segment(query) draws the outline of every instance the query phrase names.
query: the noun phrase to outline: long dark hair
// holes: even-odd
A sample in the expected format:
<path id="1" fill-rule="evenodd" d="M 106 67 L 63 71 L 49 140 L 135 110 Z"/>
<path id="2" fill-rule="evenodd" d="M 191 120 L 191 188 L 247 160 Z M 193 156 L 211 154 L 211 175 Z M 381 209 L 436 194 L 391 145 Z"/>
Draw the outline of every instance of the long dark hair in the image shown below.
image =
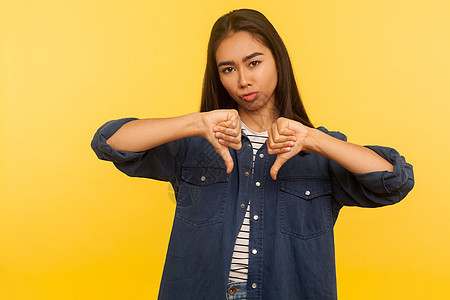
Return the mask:
<path id="1" fill-rule="evenodd" d="M 231 97 L 221 83 L 215 57 L 216 51 L 219 45 L 225 38 L 228 34 L 243 31 L 249 32 L 255 38 L 271 50 L 273 56 L 276 64 L 278 75 L 278 82 L 275 91 L 275 105 L 279 113 L 279 116 L 298 121 L 307 126 L 314 127 L 310 121 L 302 102 L 294 76 L 290 59 L 286 48 L 281 38 L 273 26 L 264 15 L 255 10 L 247 9 L 238 9 L 231 12 L 219 18 L 215 23 L 212 29 L 208 45 L 207 56 L 207 63 L 204 78 L 200 111 L 203 112 L 219 109 L 237 108 L 237 104 Z"/>

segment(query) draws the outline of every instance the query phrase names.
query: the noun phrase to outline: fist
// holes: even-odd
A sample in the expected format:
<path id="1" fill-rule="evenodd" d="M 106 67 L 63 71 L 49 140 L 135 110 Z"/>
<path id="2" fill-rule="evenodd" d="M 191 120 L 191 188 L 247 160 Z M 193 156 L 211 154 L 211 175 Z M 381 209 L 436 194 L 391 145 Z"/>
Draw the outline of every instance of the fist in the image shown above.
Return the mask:
<path id="1" fill-rule="evenodd" d="M 269 154 L 276 154 L 277 157 L 270 171 L 271 177 L 275 180 L 280 169 L 283 164 L 301 151 L 306 149 L 305 147 L 310 128 L 296 121 L 281 117 L 274 123 L 268 132 L 267 146 Z"/>
<path id="2" fill-rule="evenodd" d="M 232 110 L 216 110 L 204 113 L 202 119 L 204 127 L 203 137 L 209 141 L 216 151 L 223 159 L 227 168 L 227 174 L 232 171 L 234 164 L 230 153 L 228 147 L 238 150 L 242 147 L 241 140 L 241 124 L 239 115 L 236 110 L 230 109 Z"/>

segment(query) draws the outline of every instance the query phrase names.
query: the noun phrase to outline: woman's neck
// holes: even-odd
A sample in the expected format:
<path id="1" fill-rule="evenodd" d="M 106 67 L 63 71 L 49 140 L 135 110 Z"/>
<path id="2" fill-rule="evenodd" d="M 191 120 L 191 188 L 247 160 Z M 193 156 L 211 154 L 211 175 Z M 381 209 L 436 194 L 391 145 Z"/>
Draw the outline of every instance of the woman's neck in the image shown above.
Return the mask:
<path id="1" fill-rule="evenodd" d="M 256 112 L 249 111 L 242 109 L 238 109 L 241 120 L 252 130 L 256 132 L 263 132 L 269 130 L 278 117 L 278 113 L 262 112 L 254 111 Z"/>

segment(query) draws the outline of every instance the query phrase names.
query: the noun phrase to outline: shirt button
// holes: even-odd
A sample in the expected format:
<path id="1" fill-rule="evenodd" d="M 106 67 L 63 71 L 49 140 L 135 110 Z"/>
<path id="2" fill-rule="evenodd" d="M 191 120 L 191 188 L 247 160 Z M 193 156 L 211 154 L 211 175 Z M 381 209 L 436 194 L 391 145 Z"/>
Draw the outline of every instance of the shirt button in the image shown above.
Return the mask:
<path id="1" fill-rule="evenodd" d="M 253 249 L 252 252 L 252 254 L 256 255 L 258 253 L 257 249 Z"/>
<path id="2" fill-rule="evenodd" d="M 259 216 L 258 215 L 254 215 L 253 218 L 256 222 L 259 218 Z"/>
<path id="3" fill-rule="evenodd" d="M 252 283 L 252 288 L 255 289 L 257 288 L 257 284 L 256 283 Z"/>
<path id="4" fill-rule="evenodd" d="M 242 207 L 240 208 L 245 208 L 245 204 L 242 203 L 240 206 Z"/>
<path id="5" fill-rule="evenodd" d="M 305 195 L 308 196 L 312 193 L 308 190 L 306 192 L 305 190 Z"/>
<path id="6" fill-rule="evenodd" d="M 256 182 L 255 185 L 258 187 L 261 185 L 260 182 Z"/>
<path id="7" fill-rule="evenodd" d="M 248 145 L 247 143 L 247 148 L 250 148 L 251 146 L 250 142 Z"/>
<path id="8" fill-rule="evenodd" d="M 206 178 L 205 176 L 201 176 L 200 180 L 203 182 L 207 179 Z"/>
<path id="9" fill-rule="evenodd" d="M 244 174 L 245 176 L 249 176 L 249 172 L 245 171 Z"/>
<path id="10" fill-rule="evenodd" d="M 259 156 L 261 159 L 264 158 L 264 154 L 261 153 Z"/>

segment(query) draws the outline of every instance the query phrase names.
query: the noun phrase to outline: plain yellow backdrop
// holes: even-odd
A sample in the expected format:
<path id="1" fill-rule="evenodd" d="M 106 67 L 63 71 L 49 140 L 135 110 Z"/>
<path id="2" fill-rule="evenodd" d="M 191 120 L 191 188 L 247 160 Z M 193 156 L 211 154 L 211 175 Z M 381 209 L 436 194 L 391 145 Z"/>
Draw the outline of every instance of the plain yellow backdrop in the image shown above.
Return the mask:
<path id="1" fill-rule="evenodd" d="M 404 201 L 394 206 L 376 209 L 344 208 L 335 227 L 338 291 L 340 299 L 450 299 L 450 189 L 448 185 L 450 112 L 450 2 L 446 0 L 329 0 L 189 1 L 1 0 L 0 5 L 0 143 L 1 174 L 0 197 L 0 299 L 156 299 L 175 207 L 173 196 L 167 183 L 126 177 L 111 164 L 98 160 L 90 148 L 90 141 L 97 128 L 110 119 L 132 116 L 143 118 L 181 115 L 198 110 L 209 32 L 215 20 L 232 9 L 246 7 L 260 10 L 270 19 L 284 40 L 290 53 L 303 100 L 313 122 L 344 133 L 355 143 L 388 145 L 398 149 L 415 168 L 416 186 Z"/>

